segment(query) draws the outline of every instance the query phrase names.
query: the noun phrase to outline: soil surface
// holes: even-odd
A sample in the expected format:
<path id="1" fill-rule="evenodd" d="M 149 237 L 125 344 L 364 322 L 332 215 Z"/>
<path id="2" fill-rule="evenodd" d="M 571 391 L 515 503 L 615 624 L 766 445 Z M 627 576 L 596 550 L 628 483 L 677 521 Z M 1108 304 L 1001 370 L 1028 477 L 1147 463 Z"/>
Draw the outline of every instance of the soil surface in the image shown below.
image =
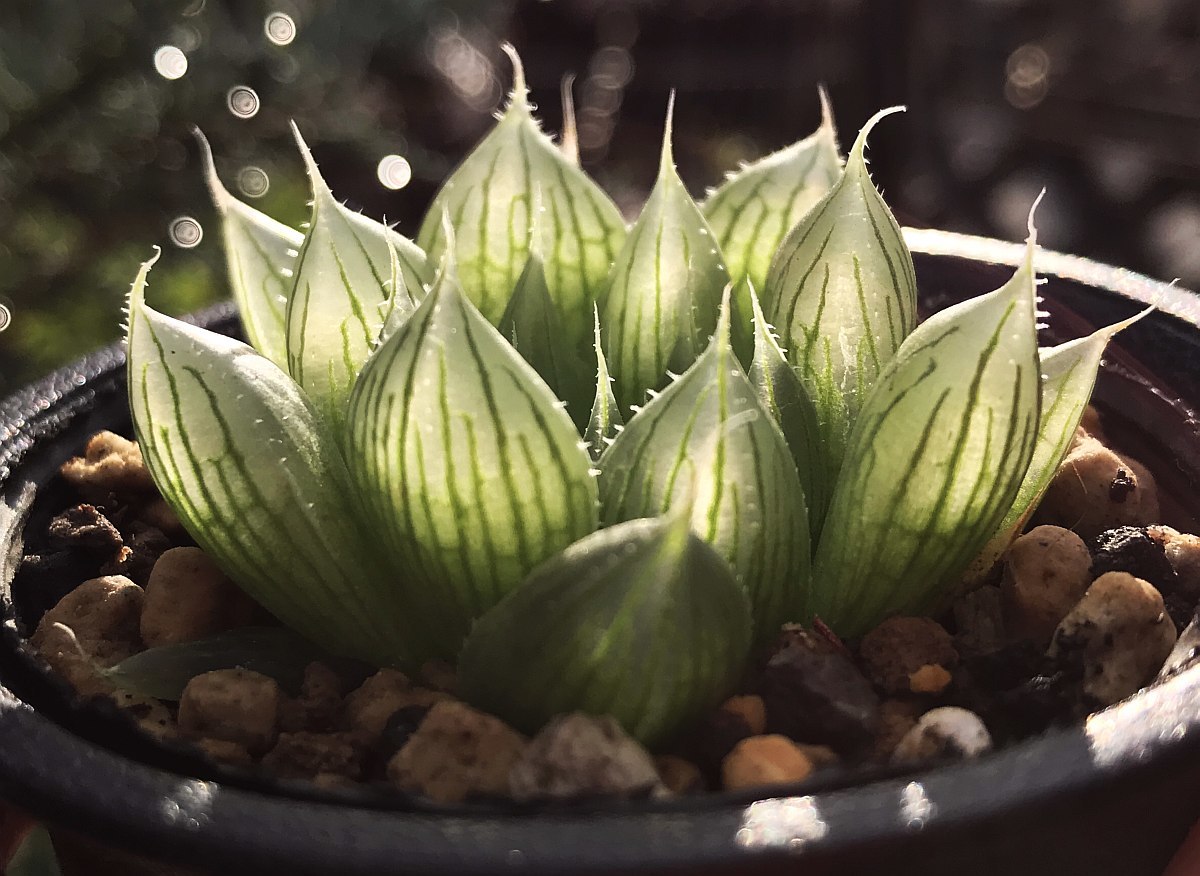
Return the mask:
<path id="1" fill-rule="evenodd" d="M 812 629 L 788 624 L 771 647 L 757 656 L 733 696 L 662 750 L 647 752 L 608 717 L 560 715 L 531 739 L 457 698 L 453 666 L 429 663 L 414 674 L 346 666 L 344 661 L 290 657 L 290 665 L 221 665 L 182 680 L 176 696 L 147 696 L 119 671 L 134 654 L 280 626 L 238 589 L 194 543 L 154 488 L 136 444 L 110 432 L 94 435 L 84 455 L 62 466 L 65 499 L 46 525 L 29 531 L 14 589 L 52 606 L 32 622 L 31 650 L 81 698 L 105 704 L 109 719 L 134 724 L 151 745 L 188 746 L 199 757 L 274 780 L 302 780 L 327 789 L 385 787 L 447 803 L 480 799 L 561 800 L 698 794 L 858 776 L 978 755 L 1073 721 L 1133 694 L 1184 659 L 1171 651 L 1198 639 L 1193 619 L 1200 596 L 1200 537 L 1162 526 L 1154 477 L 1139 461 L 1106 445 L 1099 419 L 1091 412 L 1033 519 L 984 580 L 962 594 L 938 617 L 890 617 L 858 641 L 843 641 L 818 621 Z"/>

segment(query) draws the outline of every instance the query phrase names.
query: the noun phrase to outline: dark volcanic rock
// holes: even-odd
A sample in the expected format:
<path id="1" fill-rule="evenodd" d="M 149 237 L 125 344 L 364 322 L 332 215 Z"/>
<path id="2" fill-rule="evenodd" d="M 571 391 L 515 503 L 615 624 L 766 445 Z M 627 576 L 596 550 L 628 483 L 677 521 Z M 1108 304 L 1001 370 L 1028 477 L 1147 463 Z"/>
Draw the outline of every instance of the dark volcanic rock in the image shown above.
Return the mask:
<path id="1" fill-rule="evenodd" d="M 804 647 L 790 646 L 776 653 L 770 660 L 760 682 L 760 693 L 767 707 L 767 733 L 780 733 L 800 742 L 826 744 L 842 754 L 853 754 L 872 743 L 879 720 L 880 701 L 871 684 L 850 659 L 836 653 L 812 651 Z"/>

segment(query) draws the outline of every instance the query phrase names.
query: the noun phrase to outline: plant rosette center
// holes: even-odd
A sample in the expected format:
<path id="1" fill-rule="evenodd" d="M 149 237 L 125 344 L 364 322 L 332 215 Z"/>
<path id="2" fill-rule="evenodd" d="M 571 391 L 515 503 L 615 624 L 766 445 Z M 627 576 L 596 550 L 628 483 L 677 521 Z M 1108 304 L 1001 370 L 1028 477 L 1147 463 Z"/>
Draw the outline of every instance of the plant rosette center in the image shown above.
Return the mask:
<path id="1" fill-rule="evenodd" d="M 874 115 L 842 159 L 828 105 L 814 134 L 735 173 L 697 204 L 674 169 L 669 105 L 658 176 L 641 212 L 628 227 L 609 197 L 580 168 L 569 131 L 557 145 L 533 118 L 519 60 L 511 50 L 516 82 L 497 124 L 444 183 L 414 240 L 348 209 L 334 198 L 297 130 L 312 189 L 311 220 L 301 235 L 227 193 L 202 137 L 208 183 L 222 221 L 229 276 L 249 345 L 165 316 L 146 304 L 149 261 L 139 271 L 129 298 L 128 387 L 138 447 L 154 486 L 211 566 L 284 625 L 284 632 L 160 644 L 104 670 L 113 683 L 182 701 L 178 718 L 201 707 L 180 688 L 281 648 L 279 635 L 376 668 L 380 690 L 433 664 L 454 668 L 462 706 L 504 728 L 456 715 L 433 686 L 407 704 L 448 732 L 461 721 L 504 753 L 508 734 L 593 733 L 667 750 L 720 706 L 750 729 L 727 787 L 795 778 L 796 740 L 824 743 L 839 757 L 871 745 L 881 721 L 879 696 L 940 696 L 961 656 L 933 620 L 1005 558 L 1005 610 L 1051 656 L 1088 650 L 1060 628 L 1092 595 L 1087 585 L 1038 620 L 1008 554 L 1069 457 L 1108 341 L 1131 320 L 1056 347 L 1039 348 L 1032 209 L 1025 258 L 1005 285 L 917 322 L 916 272 L 897 223 L 870 179 L 864 155 L 870 130 L 898 107 Z M 787 710 L 822 697 L 813 679 L 829 677 L 843 705 L 857 697 L 872 719 L 813 729 Z M 961 754 L 983 750 L 988 733 L 973 713 L 934 715 L 921 732 L 955 740 Z M 1142 685 L 1154 658 L 1132 674 Z M 570 731 L 572 714 L 593 719 Z"/>

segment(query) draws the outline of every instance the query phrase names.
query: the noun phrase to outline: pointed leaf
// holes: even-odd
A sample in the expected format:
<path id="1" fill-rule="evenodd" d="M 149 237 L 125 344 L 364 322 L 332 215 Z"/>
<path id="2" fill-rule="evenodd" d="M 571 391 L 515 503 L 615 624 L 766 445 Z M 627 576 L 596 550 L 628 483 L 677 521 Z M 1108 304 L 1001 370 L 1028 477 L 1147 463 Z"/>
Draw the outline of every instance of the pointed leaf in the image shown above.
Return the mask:
<path id="1" fill-rule="evenodd" d="M 383 321 L 375 347 L 382 345 L 415 311 L 421 298 L 415 297 L 404 280 L 397 251 L 389 240 L 389 257 L 390 261 L 389 280 L 386 288 L 392 291 L 391 297 L 381 304 L 381 310 L 384 314 Z M 423 296 L 424 289 L 420 290 Z"/>
<path id="2" fill-rule="evenodd" d="M 599 317 L 597 312 L 595 316 L 595 338 L 594 347 L 597 364 L 597 370 L 595 394 L 589 421 L 584 437 L 593 460 L 598 460 L 608 445 L 615 437 L 624 423 L 612 389 L 612 382 L 602 348 Z"/>
<path id="3" fill-rule="evenodd" d="M 653 190 L 615 262 L 603 300 L 603 322 L 607 332 L 606 355 L 615 375 L 615 396 L 622 409 L 643 403 L 647 391 L 661 389 L 669 382 L 668 372 L 682 373 L 697 359 L 716 325 L 722 292 L 729 279 L 711 231 L 676 172 L 671 149 L 672 102 L 668 110 L 658 177 Z"/>
<path id="4" fill-rule="evenodd" d="M 293 695 L 299 693 L 306 666 L 312 661 L 324 659 L 327 655 L 310 642 L 283 627 L 246 627 L 223 632 L 205 639 L 150 648 L 123 660 L 111 667 L 100 670 L 100 674 L 119 689 L 144 696 L 177 702 L 189 680 L 201 674 L 222 669 L 243 668 L 271 677 Z"/>
<path id="5" fill-rule="evenodd" d="M 751 620 L 748 601 L 726 562 L 712 548 L 689 531 L 687 509 L 671 518 L 631 520 L 589 535 L 537 568 L 524 584 L 477 621 L 462 651 L 458 675 L 463 696 L 476 706 L 500 716 L 530 735 L 555 715 L 576 710 L 614 716 L 632 736 L 649 745 L 657 744 L 719 703 L 734 688 L 745 665 L 750 646 Z"/>
<path id="6" fill-rule="evenodd" d="M 1039 410 L 1039 387 L 1031 233 L 1026 259 L 1004 287 L 936 314 L 911 334 L 882 373 L 853 430 L 814 561 L 811 613 L 819 616 L 843 636 L 859 635 L 890 614 L 927 614 L 936 609 L 1008 511 L 1028 467 L 1036 439 Z"/>
<path id="7" fill-rule="evenodd" d="M 221 218 L 224 247 L 231 288 L 247 338 L 258 351 L 281 367 L 287 368 L 285 313 L 293 286 L 293 274 L 297 256 L 304 239 L 302 234 L 233 197 L 217 177 L 212 151 L 206 138 L 197 128 L 194 133 L 200 145 L 205 176 L 216 209 Z"/>
<path id="8" fill-rule="evenodd" d="M 743 280 L 749 280 L 757 291 L 764 288 L 772 259 L 787 234 L 833 186 L 841 175 L 841 161 L 828 96 L 821 90 L 822 120 L 820 127 L 808 137 L 742 168 L 728 177 L 704 202 L 703 211 L 718 241 L 735 288 L 734 308 L 735 324 L 749 325 L 751 307 Z"/>
<path id="9" fill-rule="evenodd" d="M 128 381 L 134 424 L 146 462 L 160 491 L 194 538 L 234 581 L 287 625 L 331 652 L 382 664 L 406 662 L 414 644 L 392 576 L 376 562 L 375 549 L 359 521 L 349 477 L 334 438 L 300 390 L 284 372 L 247 345 L 156 313 L 143 302 L 148 262 L 133 285 L 130 304 Z"/>
<path id="10" fill-rule="evenodd" d="M 356 376 L 372 350 L 384 321 L 383 303 L 402 293 L 392 287 L 391 252 L 396 254 L 407 295 L 421 297 L 424 285 L 431 279 L 426 257 L 418 246 L 387 227 L 350 210 L 335 200 L 296 128 L 292 128 L 305 162 L 313 192 L 312 217 L 296 269 L 295 289 L 287 310 L 287 342 L 289 371 L 337 432 L 345 418 L 345 406 Z"/>
<path id="11" fill-rule="evenodd" d="M 866 138 L 876 122 L 895 109 L 882 111 L 869 120 L 853 145 L 843 174 L 828 195 L 788 234 L 771 266 L 761 300 L 767 319 L 776 327 L 791 364 L 796 366 L 820 417 L 832 475 L 843 457 L 846 437 L 870 388 L 916 322 L 916 282 L 911 257 L 895 220 L 869 178 L 864 157 Z"/>
<path id="12" fill-rule="evenodd" d="M 754 357 L 749 377 L 764 408 L 769 411 L 782 431 L 795 462 L 807 505 L 810 530 L 814 542 L 818 536 L 832 489 L 816 411 L 803 385 L 788 362 L 761 310 L 757 296 L 751 283 L 748 287 L 755 331 Z"/>
<path id="13" fill-rule="evenodd" d="M 1093 390 L 1107 343 L 1120 331 L 1150 312 L 1146 310 L 1131 319 L 1100 329 L 1088 336 L 1039 351 L 1042 374 L 1041 394 L 1042 403 L 1037 436 L 1032 458 L 1013 503 L 992 537 L 968 570 L 968 581 L 980 580 L 991 569 L 1023 527 L 1049 485 L 1070 447 Z"/>
<path id="14" fill-rule="evenodd" d="M 582 362 L 564 332 L 559 312 L 547 289 L 542 259 L 537 251 L 531 251 L 498 327 L 500 332 L 544 380 L 557 397 L 566 403 L 573 420 L 582 424 L 587 412 L 586 406 L 590 399 Z"/>
<path id="15" fill-rule="evenodd" d="M 776 634 L 781 623 L 798 618 L 809 567 L 809 536 L 805 503 L 796 468 L 782 433 L 762 404 L 731 348 L 728 305 L 724 307 L 714 339 L 693 366 L 627 424 L 600 460 L 602 517 L 606 524 L 664 513 L 684 495 L 694 495 L 692 528 L 730 563 L 740 584 L 748 590 L 754 613 L 756 637 L 759 642 Z"/>
<path id="16" fill-rule="evenodd" d="M 514 86 L 509 105 L 495 127 L 447 180 L 425 217 L 417 242 L 437 261 L 446 247 L 441 216 L 447 213 L 456 232 L 455 257 L 463 289 L 490 322 L 498 323 L 528 256 L 531 219 L 535 191 L 540 190 L 547 215 L 545 270 L 549 293 L 559 307 L 567 337 L 575 349 L 582 349 L 587 337 L 591 310 L 626 231 L 620 214 L 608 196 L 543 134 L 532 115 L 519 58 L 508 47 L 515 66 Z"/>
<path id="17" fill-rule="evenodd" d="M 567 414 L 544 382 L 464 296 L 448 263 L 415 314 L 379 349 L 364 369 L 350 403 L 348 441 L 353 470 L 367 505 L 373 533 L 406 562 L 418 580 L 423 621 L 437 641 L 440 656 L 453 658 L 472 621 L 518 585 L 537 564 L 596 528 L 596 487 L 589 459 Z"/>

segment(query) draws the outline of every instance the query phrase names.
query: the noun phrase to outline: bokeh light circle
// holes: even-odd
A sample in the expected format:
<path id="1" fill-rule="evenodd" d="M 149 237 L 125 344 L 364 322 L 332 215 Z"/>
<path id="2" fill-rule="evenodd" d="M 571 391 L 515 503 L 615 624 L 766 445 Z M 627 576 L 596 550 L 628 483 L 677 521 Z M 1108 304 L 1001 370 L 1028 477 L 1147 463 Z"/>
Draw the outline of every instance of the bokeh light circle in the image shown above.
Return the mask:
<path id="1" fill-rule="evenodd" d="M 197 220 L 189 216 L 179 216 L 169 224 L 169 235 L 173 243 L 180 248 L 187 249 L 193 248 L 199 244 L 203 238 L 203 228 Z"/>
<path id="2" fill-rule="evenodd" d="M 412 171 L 410 163 L 403 156 L 393 154 L 382 157 L 377 167 L 377 176 L 381 184 L 389 189 L 396 190 L 401 189 L 408 185 L 412 177 Z"/>
<path id="3" fill-rule="evenodd" d="M 231 113 L 239 118 L 248 119 L 254 117 L 260 109 L 260 100 L 258 94 L 250 87 L 243 85 L 238 85 L 230 89 L 227 94 L 227 105 Z"/>

